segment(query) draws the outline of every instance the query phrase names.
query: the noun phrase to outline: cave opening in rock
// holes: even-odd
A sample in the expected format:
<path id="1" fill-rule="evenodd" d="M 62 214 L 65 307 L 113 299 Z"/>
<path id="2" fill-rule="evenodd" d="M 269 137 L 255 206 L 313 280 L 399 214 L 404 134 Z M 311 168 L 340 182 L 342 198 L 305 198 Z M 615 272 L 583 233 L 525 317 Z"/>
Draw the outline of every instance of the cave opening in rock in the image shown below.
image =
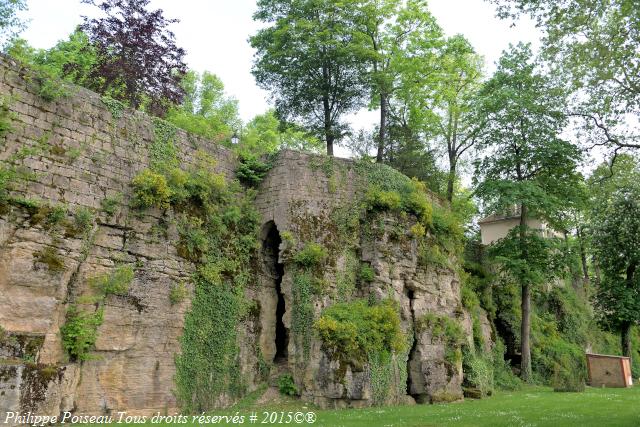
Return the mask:
<path id="1" fill-rule="evenodd" d="M 406 393 L 415 397 L 415 393 L 412 393 L 413 375 L 414 371 L 411 366 L 411 364 L 414 359 L 417 345 L 416 328 L 414 305 L 414 298 L 415 300 L 414 290 L 406 289 L 405 293 L 409 300 L 410 305 L 411 321 L 412 329 L 411 327 L 411 332 L 413 336 L 411 338 L 411 348 L 407 360 L 407 372 L 406 389 Z"/>
<path id="2" fill-rule="evenodd" d="M 284 295 L 282 291 L 282 280 L 284 273 L 284 265 L 279 262 L 279 247 L 282 241 L 275 223 L 272 221 L 267 224 L 267 232 L 263 242 L 263 254 L 267 269 L 269 270 L 271 276 L 274 280 L 277 297 L 275 338 L 276 352 L 274 358 L 274 363 L 281 363 L 286 362 L 288 355 L 289 331 L 284 325 L 283 318 L 286 308 Z"/>

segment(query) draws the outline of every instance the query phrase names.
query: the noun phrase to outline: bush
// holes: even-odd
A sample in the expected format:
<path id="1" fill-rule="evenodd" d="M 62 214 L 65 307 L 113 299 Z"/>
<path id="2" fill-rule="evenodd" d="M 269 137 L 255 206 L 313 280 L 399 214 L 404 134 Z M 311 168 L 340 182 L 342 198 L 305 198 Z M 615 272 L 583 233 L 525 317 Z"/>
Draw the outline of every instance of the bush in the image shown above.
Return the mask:
<path id="1" fill-rule="evenodd" d="M 145 208 L 156 207 L 164 209 L 169 207 L 172 193 L 168 185 L 167 180 L 164 176 L 149 169 L 145 169 L 133 179 L 132 184 L 134 191 L 134 204 L 139 207 Z"/>
<path id="2" fill-rule="evenodd" d="M 114 271 L 102 275 L 91 278 L 89 281 L 90 286 L 100 292 L 103 296 L 114 295 L 124 296 L 128 293 L 130 285 L 134 277 L 134 271 L 132 266 L 128 265 L 118 266 Z"/>
<path id="3" fill-rule="evenodd" d="M 567 364 L 564 365 L 557 363 L 554 368 L 554 372 L 551 384 L 555 392 L 581 392 L 585 390 L 585 386 L 584 373 L 575 371 L 574 369 L 566 368 Z"/>
<path id="4" fill-rule="evenodd" d="M 369 264 L 365 263 L 363 263 L 360 268 L 359 276 L 362 281 L 368 283 L 373 281 L 375 277 L 375 271 Z"/>
<path id="5" fill-rule="evenodd" d="M 286 374 L 279 377 L 278 382 L 278 386 L 279 390 L 282 395 L 290 396 L 294 396 L 298 394 L 298 390 L 296 386 L 292 376 L 290 374 Z"/>
<path id="6" fill-rule="evenodd" d="M 411 184 L 406 192 L 402 196 L 402 209 L 406 212 L 413 214 L 419 219 L 422 224 L 427 225 L 431 225 L 433 213 L 433 208 L 431 203 L 427 196 L 427 192 L 425 184 L 414 178 L 411 180 Z"/>
<path id="7" fill-rule="evenodd" d="M 310 242 L 305 244 L 304 248 L 297 252 L 294 256 L 294 261 L 301 266 L 306 267 L 311 267 L 318 266 L 324 263 L 328 255 L 327 250 L 320 243 Z"/>
<path id="8" fill-rule="evenodd" d="M 326 349 L 341 360 L 362 363 L 368 361 L 368 354 L 379 354 L 383 352 L 398 353 L 405 349 L 406 340 L 400 326 L 400 320 L 396 305 L 391 299 L 375 305 L 369 305 L 365 300 L 357 300 L 352 302 L 335 304 L 324 310 L 321 316 L 314 326 L 323 342 Z"/>
<path id="9" fill-rule="evenodd" d="M 367 191 L 365 198 L 366 203 L 370 210 L 376 210 L 384 211 L 389 210 L 396 210 L 400 208 L 401 204 L 401 198 L 399 193 L 392 191 L 387 191 L 383 190 L 378 187 L 370 187 Z"/>
<path id="10" fill-rule="evenodd" d="M 490 355 L 484 355 L 478 352 L 472 347 L 464 346 L 463 351 L 463 362 L 464 384 L 471 387 L 477 388 L 483 396 L 491 394 L 494 387 L 494 380 L 493 361 Z"/>
<path id="11" fill-rule="evenodd" d="M 84 234 L 88 233 L 92 229 L 93 225 L 93 215 L 90 209 L 83 207 L 77 209 L 74 215 L 74 228 L 77 233 Z"/>
<path id="12" fill-rule="evenodd" d="M 495 387 L 504 390 L 517 390 L 523 387 L 523 382 L 513 372 L 508 361 L 504 361 L 505 346 L 501 339 L 498 336 L 494 344 L 493 355 L 493 363 L 494 383 Z"/>
<path id="13" fill-rule="evenodd" d="M 84 361 L 89 359 L 89 352 L 94 347 L 97 337 L 97 328 L 102 324 L 103 318 L 103 309 L 101 308 L 93 313 L 87 313 L 80 310 L 75 306 L 71 306 L 67 311 L 65 324 L 60 328 L 63 346 L 73 361 L 74 360 Z"/>
<path id="14" fill-rule="evenodd" d="M 209 241 L 206 233 L 203 227 L 203 222 L 200 218 L 187 216 L 181 219 L 178 224 L 178 231 L 181 238 L 178 247 L 178 254 L 184 258 L 193 261 L 199 260 L 201 256 L 207 253 L 209 249 Z"/>
<path id="15" fill-rule="evenodd" d="M 464 231 L 457 218 L 453 213 L 442 208 L 437 207 L 433 211 L 433 219 L 431 228 L 432 234 L 436 237 L 438 244 L 451 253 L 461 253 L 463 249 L 462 244 L 464 237 Z"/>
<path id="16" fill-rule="evenodd" d="M 107 197 L 101 201 L 101 207 L 103 212 L 109 216 L 113 216 L 116 212 L 119 206 L 122 201 L 122 195 L 120 193 L 113 196 Z"/>
<path id="17" fill-rule="evenodd" d="M 236 171 L 236 175 L 240 181 L 250 186 L 254 186 L 260 183 L 266 175 L 268 171 L 272 168 L 272 164 L 269 162 L 264 162 L 255 157 L 243 156 L 240 160 L 238 167 Z"/>
<path id="18" fill-rule="evenodd" d="M 425 236 L 426 232 L 426 230 L 424 226 L 420 223 L 415 223 L 417 224 L 412 225 L 410 229 L 410 232 L 414 237 L 419 239 Z"/>

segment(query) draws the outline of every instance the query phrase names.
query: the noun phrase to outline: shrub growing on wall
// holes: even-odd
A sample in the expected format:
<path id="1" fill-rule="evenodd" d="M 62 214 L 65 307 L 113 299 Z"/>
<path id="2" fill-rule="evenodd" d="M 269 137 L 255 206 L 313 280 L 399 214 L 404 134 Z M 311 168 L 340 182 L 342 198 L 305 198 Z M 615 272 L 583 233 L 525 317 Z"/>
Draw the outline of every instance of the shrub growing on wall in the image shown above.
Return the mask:
<path id="1" fill-rule="evenodd" d="M 361 364 L 367 362 L 370 354 L 378 354 L 382 352 L 397 353 L 403 350 L 407 343 L 400 327 L 400 320 L 396 304 L 391 300 L 386 300 L 382 303 L 370 305 L 366 300 L 356 300 L 352 302 L 335 304 L 326 309 L 315 324 L 315 328 L 318 332 L 326 349 L 336 358 L 347 363 Z"/>

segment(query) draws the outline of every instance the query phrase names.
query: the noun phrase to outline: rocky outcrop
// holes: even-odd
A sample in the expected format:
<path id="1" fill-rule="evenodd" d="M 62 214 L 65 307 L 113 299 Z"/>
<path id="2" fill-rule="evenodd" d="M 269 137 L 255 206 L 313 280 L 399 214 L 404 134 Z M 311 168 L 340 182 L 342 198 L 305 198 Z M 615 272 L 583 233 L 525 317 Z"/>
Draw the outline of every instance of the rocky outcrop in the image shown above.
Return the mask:
<path id="1" fill-rule="evenodd" d="M 126 409 L 130 415 L 178 411 L 174 390 L 175 362 L 190 297 L 176 303 L 170 296 L 176 284 L 185 284 L 189 295 L 193 291 L 189 280 L 195 266 L 178 254 L 178 233 L 172 211 L 132 209 L 130 180 L 152 161 L 159 123 L 139 112 L 122 110 L 83 88 L 69 88 L 68 96 L 49 102 L 38 96 L 37 77 L 3 56 L 0 60 L 0 92 L 9 99 L 12 129 L 0 145 L 0 161 L 25 177 L 12 183 L 13 203 L 0 207 L 0 326 L 8 333 L 0 337 L 0 412 L 19 411 L 56 415 L 64 411 L 98 415 Z M 238 326 L 238 361 L 246 392 L 284 372 L 292 375 L 302 398 L 324 407 L 357 407 L 384 403 L 421 402 L 461 398 L 461 362 L 445 361 L 446 342 L 419 325 L 422 317 L 432 312 L 461 322 L 470 335 L 470 322 L 460 305 L 460 281 L 454 267 L 420 262 L 416 241 L 409 232 L 413 219 L 381 214 L 372 224 L 362 223 L 347 236 L 341 227 L 360 195 L 358 166 L 353 162 L 285 151 L 259 187 L 254 204 L 261 218 L 261 249 L 256 254 L 255 279 L 245 292 L 252 308 Z M 405 353 L 393 355 L 380 382 L 379 366 L 351 364 L 333 359 L 313 331 L 313 323 L 330 304 L 359 298 L 379 301 L 388 298 L 398 301 L 402 328 L 408 342 Z M 97 311 L 91 281 L 123 264 L 135 265 L 135 275 L 125 295 L 108 295 L 103 302 L 104 314 L 90 358 L 74 361 L 63 350 L 61 331 L 69 306 L 77 306 L 89 313 Z M 301 297 L 296 287 L 300 272 L 292 258 L 305 242 L 319 242 L 330 251 L 328 261 L 317 278 L 323 290 L 308 299 L 304 314 L 300 312 Z M 217 160 L 217 170 L 232 180 L 236 161 L 232 151 L 178 130 L 173 137 L 181 164 L 190 165 L 197 150 L 205 150 Z M 87 228 L 81 231 L 73 228 L 75 217 L 83 208 L 92 213 Z M 66 208 L 58 222 L 49 222 L 46 209 L 62 205 Z M 365 280 L 357 275 L 361 264 L 371 268 L 374 276 Z M 218 403 L 229 404 L 233 399 L 222 396 Z M 15 155 L 29 148 L 27 156 Z"/>

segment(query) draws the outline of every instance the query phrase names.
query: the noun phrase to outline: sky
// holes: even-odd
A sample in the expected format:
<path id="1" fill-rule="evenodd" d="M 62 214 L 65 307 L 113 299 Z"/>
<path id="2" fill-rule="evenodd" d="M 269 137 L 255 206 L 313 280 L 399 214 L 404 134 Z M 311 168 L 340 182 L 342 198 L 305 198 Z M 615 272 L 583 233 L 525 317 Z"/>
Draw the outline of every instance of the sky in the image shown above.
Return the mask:
<path id="1" fill-rule="evenodd" d="M 219 76 L 225 84 L 227 94 L 239 100 L 240 115 L 245 122 L 268 109 L 272 104 L 268 93 L 257 87 L 250 71 L 254 53 L 248 42 L 248 38 L 257 32 L 261 25 L 253 21 L 252 16 L 256 8 L 256 0 L 151 0 L 150 7 L 164 9 L 165 17 L 181 19 L 170 28 L 175 32 L 177 45 L 183 47 L 187 52 L 186 62 L 190 68 L 200 72 L 207 70 Z M 539 46 L 539 33 L 531 21 L 523 19 L 514 26 L 495 17 L 495 6 L 484 0 L 430 0 L 429 8 L 447 35 L 463 34 L 484 58 L 487 76 L 495 69 L 495 62 L 509 43 L 531 42 L 535 49 Z M 59 40 L 67 37 L 82 20 L 82 15 L 94 15 L 97 8 L 82 3 L 78 0 L 27 0 L 28 10 L 22 15 L 29 20 L 28 29 L 21 35 L 33 46 L 39 48 L 49 48 Z M 365 110 L 349 116 L 349 120 L 355 129 L 372 127 L 377 117 L 375 112 Z M 350 155 L 345 149 L 338 149 L 336 155 L 343 156 Z"/>

